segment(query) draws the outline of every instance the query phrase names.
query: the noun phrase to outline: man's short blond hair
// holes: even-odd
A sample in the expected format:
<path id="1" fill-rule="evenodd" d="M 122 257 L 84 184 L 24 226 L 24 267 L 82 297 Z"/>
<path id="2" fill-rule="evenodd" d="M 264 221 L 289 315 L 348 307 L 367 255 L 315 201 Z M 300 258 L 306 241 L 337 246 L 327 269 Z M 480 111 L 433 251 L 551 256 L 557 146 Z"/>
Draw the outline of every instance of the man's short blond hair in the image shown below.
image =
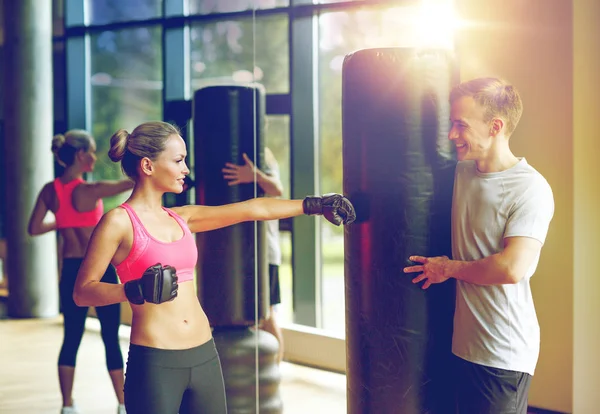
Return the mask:
<path id="1" fill-rule="evenodd" d="M 504 120 L 505 124 L 505 132 L 506 136 L 512 135 L 521 117 L 523 109 L 522 101 L 518 91 L 514 86 L 501 79 L 491 78 L 479 78 L 461 83 L 453 88 L 450 94 L 450 104 L 462 97 L 468 96 L 473 98 L 475 102 L 484 108 L 484 121 L 488 122 L 495 118 L 500 118 Z"/>

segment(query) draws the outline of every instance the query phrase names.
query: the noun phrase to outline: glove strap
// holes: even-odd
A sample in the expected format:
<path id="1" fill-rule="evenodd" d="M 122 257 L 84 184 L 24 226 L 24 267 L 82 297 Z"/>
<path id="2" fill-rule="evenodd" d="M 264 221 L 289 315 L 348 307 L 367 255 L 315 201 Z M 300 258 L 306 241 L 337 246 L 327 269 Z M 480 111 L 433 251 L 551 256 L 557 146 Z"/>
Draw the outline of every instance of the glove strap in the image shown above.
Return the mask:
<path id="1" fill-rule="evenodd" d="M 304 214 L 309 215 L 322 215 L 322 197 L 308 196 L 303 199 L 303 210 Z"/>
<path id="2" fill-rule="evenodd" d="M 142 290 L 138 280 L 133 280 L 135 281 L 130 281 L 124 284 L 124 288 L 125 294 L 129 302 L 133 304 L 140 305 L 145 302 Z"/>

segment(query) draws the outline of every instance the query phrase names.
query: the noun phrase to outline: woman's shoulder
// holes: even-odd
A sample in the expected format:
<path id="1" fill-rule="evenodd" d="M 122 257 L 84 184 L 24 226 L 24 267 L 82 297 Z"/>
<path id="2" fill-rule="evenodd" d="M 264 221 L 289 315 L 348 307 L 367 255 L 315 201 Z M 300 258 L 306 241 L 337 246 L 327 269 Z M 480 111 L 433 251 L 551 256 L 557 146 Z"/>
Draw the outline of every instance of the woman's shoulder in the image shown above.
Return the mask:
<path id="1" fill-rule="evenodd" d="M 186 205 L 168 208 L 168 210 L 175 214 L 187 224 L 189 225 L 190 220 L 199 218 L 198 217 L 208 213 L 212 209 L 216 207 L 212 207 L 199 205 L 190 204 L 192 205 Z"/>
<path id="2" fill-rule="evenodd" d="M 50 200 L 52 196 L 53 198 L 55 194 L 56 193 L 54 185 L 54 180 L 49 182 L 48 182 L 44 185 L 40 191 L 40 196 L 47 204 Z"/>
<path id="3" fill-rule="evenodd" d="M 187 222 L 190 213 L 190 209 L 188 205 L 184 205 L 184 206 L 171 207 L 167 208 L 165 206 L 165 209 L 173 213 L 186 222 Z"/>
<path id="4" fill-rule="evenodd" d="M 117 206 L 105 213 L 102 218 L 100 223 L 107 225 L 116 226 L 116 228 L 126 228 L 128 225 L 130 228 L 130 221 L 129 216 L 126 210 L 120 206 Z"/>

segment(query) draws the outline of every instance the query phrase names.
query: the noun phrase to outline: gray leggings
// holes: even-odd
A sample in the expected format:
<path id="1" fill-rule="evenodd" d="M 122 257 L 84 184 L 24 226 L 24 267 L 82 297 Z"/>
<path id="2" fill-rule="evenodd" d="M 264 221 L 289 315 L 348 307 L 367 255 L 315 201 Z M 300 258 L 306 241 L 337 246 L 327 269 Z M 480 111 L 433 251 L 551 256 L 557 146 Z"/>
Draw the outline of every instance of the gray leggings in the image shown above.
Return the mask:
<path id="1" fill-rule="evenodd" d="M 220 362 L 213 339 L 195 348 L 180 350 L 165 350 L 130 344 L 124 389 L 127 414 L 227 414 L 223 376 Z"/>

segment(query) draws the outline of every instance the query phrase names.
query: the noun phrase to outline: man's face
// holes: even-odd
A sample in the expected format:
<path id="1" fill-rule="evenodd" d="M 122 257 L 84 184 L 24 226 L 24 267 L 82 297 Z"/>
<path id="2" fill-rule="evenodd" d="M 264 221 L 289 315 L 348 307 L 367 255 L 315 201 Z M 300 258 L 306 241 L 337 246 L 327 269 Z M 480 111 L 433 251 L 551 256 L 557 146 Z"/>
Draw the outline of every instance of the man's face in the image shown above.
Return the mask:
<path id="1" fill-rule="evenodd" d="M 459 161 L 467 160 L 484 161 L 491 157 L 493 138 L 491 131 L 491 122 L 484 122 L 484 109 L 474 101 L 473 97 L 462 97 L 452 102 L 450 115 L 451 127 L 448 137 L 456 146 L 457 157 Z"/>

